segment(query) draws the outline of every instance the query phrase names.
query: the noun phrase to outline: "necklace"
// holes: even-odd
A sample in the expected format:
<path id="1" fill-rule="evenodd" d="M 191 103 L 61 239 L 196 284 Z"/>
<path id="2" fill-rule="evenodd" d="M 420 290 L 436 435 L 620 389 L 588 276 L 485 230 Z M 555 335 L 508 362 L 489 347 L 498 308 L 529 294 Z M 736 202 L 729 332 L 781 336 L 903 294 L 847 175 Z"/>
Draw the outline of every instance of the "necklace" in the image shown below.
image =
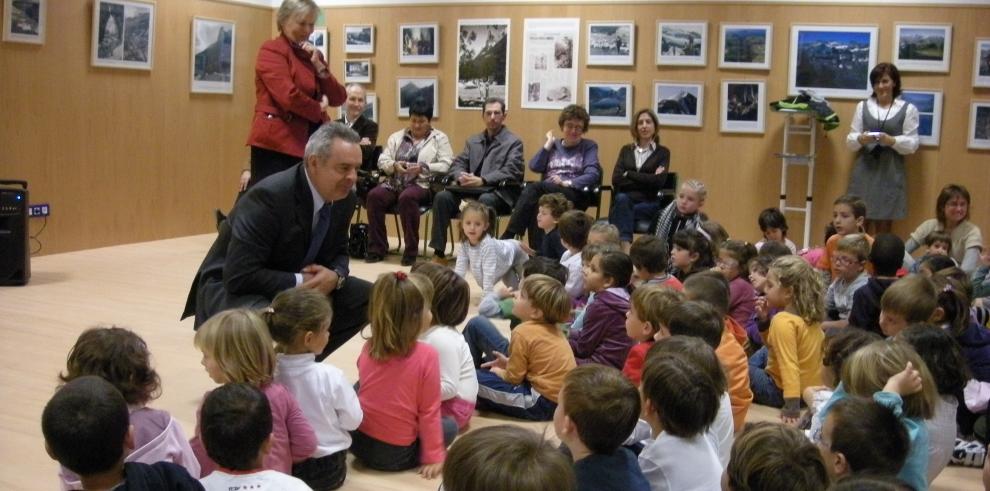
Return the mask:
<path id="1" fill-rule="evenodd" d="M 877 131 L 884 131 L 886 121 L 887 121 L 894 104 L 892 99 L 889 105 L 888 105 L 886 113 L 883 118 L 880 122 L 880 126 Z M 878 109 L 879 114 L 880 105 L 879 100 L 877 101 Z"/>

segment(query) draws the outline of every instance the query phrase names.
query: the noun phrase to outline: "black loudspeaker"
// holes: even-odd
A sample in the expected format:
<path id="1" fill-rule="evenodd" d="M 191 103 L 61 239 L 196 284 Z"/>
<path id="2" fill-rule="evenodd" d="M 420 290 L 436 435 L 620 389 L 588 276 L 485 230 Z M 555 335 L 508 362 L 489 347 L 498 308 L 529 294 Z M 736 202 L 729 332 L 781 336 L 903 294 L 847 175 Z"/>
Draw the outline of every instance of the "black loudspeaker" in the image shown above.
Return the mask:
<path id="1" fill-rule="evenodd" d="M 28 193 L 26 181 L 0 180 L 0 285 L 23 285 L 27 283 L 30 277 L 30 253 L 28 229 Z"/>

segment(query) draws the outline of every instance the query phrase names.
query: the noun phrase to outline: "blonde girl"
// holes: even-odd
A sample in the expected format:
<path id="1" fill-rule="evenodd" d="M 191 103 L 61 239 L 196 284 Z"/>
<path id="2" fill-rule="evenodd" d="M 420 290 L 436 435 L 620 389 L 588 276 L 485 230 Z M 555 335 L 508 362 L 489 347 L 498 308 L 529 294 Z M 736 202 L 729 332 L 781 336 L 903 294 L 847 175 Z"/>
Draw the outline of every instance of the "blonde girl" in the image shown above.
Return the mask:
<path id="1" fill-rule="evenodd" d="M 322 353 L 329 340 L 329 328 L 332 317 L 331 305 L 325 295 L 313 289 L 295 288 L 277 293 L 270 307 L 260 313 L 276 343 L 276 362 L 275 381 L 289 390 L 296 399 L 304 415 L 313 427 L 318 440 L 317 448 L 312 457 L 293 466 L 293 474 L 315 490 L 339 489 L 347 475 L 346 456 L 352 440 L 349 432 L 355 430 L 360 425 L 363 415 L 355 390 L 341 370 L 327 363 L 315 363 L 316 355 Z"/>
<path id="2" fill-rule="evenodd" d="M 97 376 L 104 379 L 120 391 L 128 405 L 134 441 L 125 461 L 152 464 L 161 460 L 181 465 L 193 476 L 199 476 L 200 466 L 178 421 L 165 411 L 148 407 L 149 403 L 161 395 L 161 382 L 158 374 L 151 364 L 151 354 L 144 340 L 131 330 L 117 327 L 95 327 L 86 330 L 81 334 L 68 354 L 65 372 L 59 374 L 60 383 L 68 383 L 82 376 Z M 63 489 L 82 489 L 82 484 L 79 476 L 62 466 L 59 473 Z"/>
<path id="3" fill-rule="evenodd" d="M 766 281 L 766 296 L 758 300 L 756 308 L 760 332 L 766 344 L 750 358 L 750 383 L 754 396 L 754 403 L 782 408 L 781 416 L 785 423 L 796 424 L 800 414 L 800 398 L 805 387 L 821 385 L 822 354 L 823 332 L 820 325 L 824 317 L 824 289 L 819 275 L 808 263 L 798 256 L 789 255 L 778 258 L 771 264 Z M 772 318 L 768 316 L 769 309 L 780 309 Z"/>
<path id="4" fill-rule="evenodd" d="M 494 209 L 477 201 L 470 200 L 463 203 L 461 213 L 461 251 L 457 257 L 454 272 L 463 277 L 469 269 L 483 292 L 479 306 L 479 314 L 490 317 L 500 314 L 498 301 L 511 295 L 511 290 L 495 291 L 495 284 L 501 280 L 509 289 L 517 288 L 521 275 L 522 266 L 528 258 L 519 241 L 511 239 L 496 239 L 491 236 L 490 227 L 497 219 Z"/>
<path id="5" fill-rule="evenodd" d="M 353 434 L 352 452 L 368 468 L 385 471 L 399 471 L 418 467 L 421 476 L 431 479 L 440 475 L 446 454 L 445 446 L 456 436 L 456 425 L 442 428 L 439 359 L 436 349 L 417 338 L 432 325 L 431 305 L 434 288 L 426 276 L 398 272 L 380 274 L 371 291 L 369 309 L 371 336 L 363 346 L 357 362 L 360 381 L 358 395 L 364 415 L 361 425 Z"/>
<path id="6" fill-rule="evenodd" d="M 312 457 L 317 448 L 317 437 L 292 394 L 283 385 L 273 382 L 276 360 L 273 344 L 268 327 L 260 315 L 248 309 L 233 309 L 218 313 L 202 325 L 194 337 L 194 344 L 203 354 L 202 363 L 211 379 L 218 384 L 235 383 L 247 383 L 260 389 L 268 398 L 272 410 L 273 424 L 270 450 L 263 460 L 263 468 L 291 475 L 293 463 L 300 462 Z M 218 468 L 216 464 L 208 455 L 201 439 L 198 413 L 196 435 L 190 442 L 202 468 L 202 476 L 206 476 Z"/>

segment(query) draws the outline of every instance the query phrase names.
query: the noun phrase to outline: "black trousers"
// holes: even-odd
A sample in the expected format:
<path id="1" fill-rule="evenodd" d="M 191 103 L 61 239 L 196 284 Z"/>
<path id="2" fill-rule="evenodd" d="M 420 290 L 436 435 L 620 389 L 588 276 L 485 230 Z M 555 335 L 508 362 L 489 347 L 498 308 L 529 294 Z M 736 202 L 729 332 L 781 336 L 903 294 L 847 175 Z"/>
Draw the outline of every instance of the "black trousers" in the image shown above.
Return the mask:
<path id="1" fill-rule="evenodd" d="M 251 146 L 250 161 L 251 173 L 251 177 L 248 183 L 249 188 L 266 177 L 289 168 L 303 160 L 301 158 L 275 151 L 254 146 Z"/>
<path id="2" fill-rule="evenodd" d="M 493 192 L 485 193 L 478 195 L 466 195 L 445 190 L 433 196 L 432 212 L 434 217 L 429 245 L 433 249 L 442 253 L 446 251 L 447 239 L 447 231 L 451 224 L 451 220 L 458 215 L 460 202 L 465 199 L 475 199 L 484 204 L 495 209 L 497 213 L 504 213 L 510 210 L 510 206 Z M 494 233 L 494 224 L 490 224 L 490 232 Z M 457 239 L 455 233 L 455 244 Z"/>
<path id="3" fill-rule="evenodd" d="M 546 181 L 539 182 L 528 184 L 523 190 L 521 195 L 516 202 L 508 227 L 501 237 L 503 239 L 515 237 L 527 232 L 529 246 L 535 250 L 539 249 L 543 241 L 544 233 L 536 224 L 536 217 L 538 209 L 538 201 L 543 195 L 551 193 L 561 193 L 574 204 L 574 208 L 584 210 L 589 206 L 587 193 L 570 188 L 550 183 Z"/>
<path id="4" fill-rule="evenodd" d="M 340 488 L 346 478 L 347 468 L 346 461 L 347 449 L 329 455 L 317 458 L 310 458 L 292 465 L 292 475 L 302 480 L 315 491 L 327 491 Z"/>

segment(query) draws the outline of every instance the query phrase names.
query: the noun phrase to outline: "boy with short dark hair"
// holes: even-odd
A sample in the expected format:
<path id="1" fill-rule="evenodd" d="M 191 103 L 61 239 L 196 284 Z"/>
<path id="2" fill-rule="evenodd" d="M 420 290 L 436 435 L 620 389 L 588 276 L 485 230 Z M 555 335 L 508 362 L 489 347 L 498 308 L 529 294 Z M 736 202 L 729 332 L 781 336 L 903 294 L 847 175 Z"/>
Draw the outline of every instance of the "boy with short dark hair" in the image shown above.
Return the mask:
<path id="1" fill-rule="evenodd" d="M 658 237 L 651 235 L 646 235 L 635 238 L 630 248 L 629 255 L 634 267 L 634 277 L 638 279 L 644 284 L 661 284 L 679 291 L 683 290 L 683 285 L 677 278 L 667 273 L 669 265 L 669 254 L 667 244 Z"/>
<path id="2" fill-rule="evenodd" d="M 168 462 L 158 462 L 152 465 L 135 462 L 125 462 L 126 451 L 134 444 L 130 427 L 128 406 L 120 392 L 108 382 L 97 376 L 83 376 L 70 381 L 59 389 L 45 406 L 42 416 L 42 429 L 48 454 L 63 466 L 79 475 L 83 489 L 146 490 L 200 490 L 204 487 L 182 467 Z"/>
<path id="3" fill-rule="evenodd" d="M 581 251 L 585 247 L 593 220 L 584 211 L 572 210 L 564 213 L 557 224 L 561 242 L 566 249 L 560 259 L 560 263 L 568 269 L 568 279 L 564 286 L 567 292 L 573 300 L 581 299 L 584 294 Z"/>
<path id="4" fill-rule="evenodd" d="M 263 460 L 271 445 L 272 424 L 272 411 L 267 397 L 258 389 L 246 383 L 228 383 L 210 392 L 203 402 L 200 419 L 200 432 L 206 452 L 219 468 L 200 480 L 207 491 L 227 491 L 232 489 L 273 490 L 296 490 L 301 491 L 311 489 L 301 480 L 292 476 L 263 468 Z"/>
<path id="5" fill-rule="evenodd" d="M 544 491 L 548 490 L 571 491 L 575 489 L 575 477 L 570 463 L 565 455 L 540 434 L 529 429 L 511 425 L 499 425 L 474 430 L 457 439 L 449 449 L 443 470 L 442 487 L 445 491 Z"/>
<path id="6" fill-rule="evenodd" d="M 666 328 L 672 307 L 684 301 L 684 295 L 678 290 L 656 284 L 647 284 L 636 288 L 632 295 L 629 309 L 626 315 L 626 334 L 637 343 L 630 350 L 623 367 L 622 372 L 632 383 L 638 386 L 641 381 L 642 369 L 647 353 L 654 344 L 656 336 L 666 337 L 670 335 Z"/>
<path id="7" fill-rule="evenodd" d="M 897 279 L 897 271 L 903 263 L 904 251 L 904 242 L 894 234 L 879 234 L 874 241 L 869 256 L 874 269 L 874 275 L 861 287 L 854 293 L 848 321 L 849 325 L 868 330 L 883 336 L 879 322 L 881 306 L 880 302 L 884 293 Z"/>
<path id="8" fill-rule="evenodd" d="M 839 274 L 831 260 L 836 249 L 838 241 L 843 237 L 850 234 L 861 233 L 868 243 L 873 244 L 875 239 L 864 232 L 863 227 L 867 213 L 865 201 L 858 196 L 847 194 L 836 199 L 833 204 L 833 216 L 832 223 L 836 233 L 827 239 L 824 252 L 818 261 L 817 268 L 823 271 L 828 283 Z M 872 272 L 873 265 L 867 264 L 867 271 Z"/>
<path id="9" fill-rule="evenodd" d="M 536 256 L 545 257 L 559 261 L 566 248 L 562 245 L 558 225 L 559 220 L 564 213 L 572 209 L 572 204 L 562 193 L 549 193 L 540 197 L 538 201 L 538 211 L 536 219 L 537 225 L 545 234 L 539 250 Z"/>
<path id="10" fill-rule="evenodd" d="M 837 273 L 828 287 L 825 295 L 826 309 L 826 320 L 821 324 L 824 330 L 848 327 L 848 320 L 855 292 L 869 281 L 869 275 L 864 271 L 871 247 L 863 234 L 849 234 L 839 240 L 832 258 L 832 262 Z"/>
<path id="11" fill-rule="evenodd" d="M 938 256 L 946 257 L 951 259 L 952 247 L 951 236 L 943 230 L 936 230 L 925 237 L 924 244 L 927 249 L 923 256 L 914 261 L 911 267 L 911 273 L 919 273 L 921 265 L 930 258 Z M 951 261 L 957 266 L 954 259 Z"/>
<path id="12" fill-rule="evenodd" d="M 836 479 L 852 474 L 897 475 L 905 464 L 910 448 L 909 432 L 892 410 L 879 404 L 871 399 L 856 397 L 848 397 L 836 402 L 829 411 L 824 427 L 820 449 L 829 475 Z"/>
<path id="13" fill-rule="evenodd" d="M 730 462 L 726 472 L 727 489 L 735 491 L 823 491 L 828 487 L 829 477 L 819 451 L 816 447 L 800 430 L 779 423 L 759 422 L 747 424 L 733 445 Z"/>
<path id="14" fill-rule="evenodd" d="M 621 446 L 626 435 L 631 433 L 637 422 L 640 412 L 640 400 L 638 390 L 614 368 L 593 364 L 576 368 L 567 375 L 558 397 L 558 405 L 554 415 L 554 430 L 572 456 L 579 491 L 649 491 L 649 485 L 639 468 L 635 454 Z"/>
<path id="15" fill-rule="evenodd" d="M 766 243 L 773 242 L 784 244 L 789 249 L 791 254 L 795 254 L 797 250 L 796 246 L 791 240 L 787 238 L 788 226 L 785 216 L 779 208 L 771 207 L 763 210 L 758 217 L 758 223 L 764 239 L 755 244 L 758 253 Z"/>

